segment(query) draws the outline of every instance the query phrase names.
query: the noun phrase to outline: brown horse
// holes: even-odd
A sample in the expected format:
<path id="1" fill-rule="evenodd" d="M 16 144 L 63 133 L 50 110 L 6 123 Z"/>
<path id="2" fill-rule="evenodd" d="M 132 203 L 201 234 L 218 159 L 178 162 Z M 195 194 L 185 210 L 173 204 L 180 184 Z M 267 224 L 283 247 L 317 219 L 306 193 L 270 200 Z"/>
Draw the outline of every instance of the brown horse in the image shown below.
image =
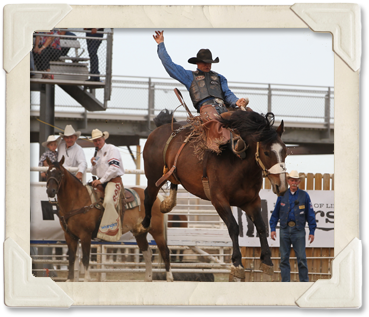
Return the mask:
<path id="1" fill-rule="evenodd" d="M 227 118 L 218 118 L 225 127 L 237 132 L 248 145 L 245 159 L 240 159 L 226 145 L 220 155 L 207 151 L 202 162 L 194 153 L 194 149 L 190 143 L 184 147 L 178 158 L 175 171 L 176 177 L 187 191 L 203 199 L 209 200 L 205 193 L 202 181 L 203 174 L 207 174 L 211 196 L 211 202 L 226 225 L 233 244 L 232 269 L 233 280 L 238 281 L 244 277 L 244 269 L 241 262 L 241 255 L 238 241 L 239 227 L 232 213 L 231 206 L 241 207 L 252 220 L 256 227 L 261 242 L 261 259 L 263 271 L 269 274 L 273 273 L 271 255 L 267 240 L 266 227 L 261 215 L 261 200 L 259 194 L 263 180 L 262 172 L 268 177 L 272 184 L 274 193 L 282 196 L 287 189 L 285 161 L 286 147 L 281 138 L 284 128 L 283 120 L 277 130 L 272 126 L 274 122 L 274 116 L 271 112 L 264 116 L 252 111 L 246 111 L 236 110 Z M 170 114 L 163 112 L 154 120 L 158 127 L 148 137 L 143 154 L 145 172 L 148 182 L 145 192 L 145 205 L 146 215 L 141 228 L 143 233 L 150 228 L 152 206 L 159 189 L 155 184 L 162 176 L 163 166 L 163 152 L 169 137 L 173 132 L 175 136 L 167 148 L 165 159 L 168 169 L 173 167 L 176 154 L 186 138 L 191 132 L 191 127 L 184 127 L 185 122 L 173 122 L 173 131 L 170 124 L 161 124 L 165 122 L 169 123 L 172 119 Z M 161 212 L 169 212 L 175 204 L 176 193 L 178 185 L 171 183 L 171 192 L 167 199 L 162 202 Z"/>
<path id="2" fill-rule="evenodd" d="M 47 157 L 48 166 L 47 177 L 47 193 L 50 198 L 54 198 L 57 194 L 59 207 L 58 215 L 60 220 L 61 227 L 63 228 L 69 252 L 69 271 L 67 281 L 74 281 L 74 265 L 78 243 L 79 239 L 81 241 L 83 257 L 82 261 L 85 269 L 85 277 L 84 281 L 90 281 L 89 267 L 91 239 L 95 238 L 100 224 L 102 213 L 101 209 L 95 208 L 87 189 L 77 178 L 63 167 L 64 159 L 64 155 L 60 161 L 52 163 Z M 147 241 L 146 234 L 138 234 L 137 227 L 145 216 L 144 197 L 144 190 L 137 187 L 133 187 L 139 196 L 141 201 L 141 205 L 134 208 L 125 210 L 122 221 L 122 234 L 130 231 L 134 234 L 138 245 L 143 255 L 146 265 L 145 281 L 152 281 L 152 267 L 151 260 L 152 254 Z M 169 250 L 167 246 L 165 238 L 164 217 L 160 210 L 160 199 L 156 197 L 152 209 L 153 216 L 152 218 L 153 226 L 148 232 L 152 235 L 158 247 L 165 265 L 167 277 L 167 281 L 173 281 L 173 277 L 170 268 Z M 79 209 L 85 212 L 78 213 Z M 73 212 L 74 215 L 70 217 Z"/>

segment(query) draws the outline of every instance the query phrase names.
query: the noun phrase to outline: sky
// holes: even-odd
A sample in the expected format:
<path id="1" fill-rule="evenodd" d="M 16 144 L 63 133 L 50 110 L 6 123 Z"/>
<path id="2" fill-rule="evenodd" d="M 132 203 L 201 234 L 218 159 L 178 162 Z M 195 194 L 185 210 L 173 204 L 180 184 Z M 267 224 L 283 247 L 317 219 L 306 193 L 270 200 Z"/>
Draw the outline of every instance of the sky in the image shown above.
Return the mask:
<path id="1" fill-rule="evenodd" d="M 225 76 L 229 82 L 238 82 L 325 86 L 334 86 L 334 80 L 332 42 L 332 36 L 328 33 L 315 33 L 308 29 L 253 29 L 165 29 L 164 34 L 164 39 L 169 54 L 174 62 L 181 65 L 187 69 L 195 69 L 195 65 L 188 63 L 188 59 L 196 55 L 200 48 L 209 48 L 213 54 L 213 58 L 220 57 L 220 62 L 213 65 L 213 70 Z M 156 29 L 114 29 L 113 46 L 113 64 L 112 71 L 113 75 L 156 77 L 169 77 L 157 55 L 157 44 L 152 37 Z M 334 173 L 334 155 L 320 155 L 318 156 L 289 156 L 286 161 L 288 170 L 296 170 L 307 173 Z M 136 169 L 127 149 L 123 147 L 121 153 L 125 169 Z M 37 144 L 32 144 L 32 157 L 31 166 L 37 163 L 39 156 Z M 132 184 L 137 178 L 133 175 L 125 175 L 123 181 L 127 184 Z M 86 158 L 88 163 L 93 154 L 93 149 L 85 149 Z M 141 185 L 146 184 L 146 177 L 141 175 Z M 38 173 L 32 173 L 32 180 L 36 181 Z M 144 147 L 145 140 L 141 140 L 142 151 Z M 258 111 L 253 105 L 251 101 L 249 106 Z M 223 43 L 232 43 L 232 45 L 220 45 Z"/>
<path id="2" fill-rule="evenodd" d="M 188 59 L 196 55 L 199 49 L 204 48 L 210 49 L 214 58 L 219 56 L 220 62 L 213 65 L 213 70 L 225 76 L 230 81 L 261 83 L 307 85 L 326 86 L 334 86 L 333 65 L 332 36 L 328 33 L 315 33 L 308 29 L 178 29 L 164 29 L 164 39 L 167 50 L 173 61 L 187 69 L 194 69 L 194 65 L 188 63 Z M 157 77 L 168 77 L 157 55 L 157 45 L 152 36 L 156 29 L 114 29 L 114 42 L 113 73 L 117 75 L 129 75 Z M 128 42 L 130 49 L 126 49 Z"/>

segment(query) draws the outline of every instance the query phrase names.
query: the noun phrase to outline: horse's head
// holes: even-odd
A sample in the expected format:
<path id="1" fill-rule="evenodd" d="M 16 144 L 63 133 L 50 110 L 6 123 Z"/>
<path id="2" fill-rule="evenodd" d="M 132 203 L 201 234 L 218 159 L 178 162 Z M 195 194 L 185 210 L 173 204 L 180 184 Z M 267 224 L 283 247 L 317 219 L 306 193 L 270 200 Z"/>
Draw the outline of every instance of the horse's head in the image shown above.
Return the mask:
<path id="1" fill-rule="evenodd" d="M 274 120 L 274 114 L 268 113 L 264 116 L 261 115 L 255 112 L 244 111 L 236 111 L 227 119 L 223 118 L 219 119 L 220 122 L 240 135 L 245 142 L 249 145 L 256 145 L 249 148 L 255 148 L 255 157 L 256 161 L 263 171 L 264 176 L 267 176 L 271 183 L 272 184 L 273 192 L 279 196 L 283 195 L 289 186 L 287 186 L 285 160 L 286 156 L 286 145 L 281 141 L 281 136 L 284 131 L 284 125 L 283 120 L 277 129 L 273 128 Z"/>
<path id="2" fill-rule="evenodd" d="M 288 188 L 287 179 L 286 175 L 287 171 L 285 163 L 285 159 L 287 155 L 287 150 L 285 145 L 281 139 L 281 136 L 284 131 L 284 124 L 283 119 L 280 125 L 275 131 L 276 135 L 271 141 L 265 142 L 257 142 L 255 158 L 260 167 L 262 168 L 264 176 L 268 177 L 272 185 L 273 192 L 277 195 L 281 196 L 285 193 Z"/>
<path id="3" fill-rule="evenodd" d="M 62 180 L 64 175 L 64 170 L 62 166 L 64 162 L 64 155 L 61 160 L 58 162 L 51 162 L 49 158 L 47 156 L 46 161 L 49 167 L 46 175 L 47 189 L 46 191 L 49 198 L 54 198 L 57 193 L 58 195 L 58 191 L 61 185 Z"/>

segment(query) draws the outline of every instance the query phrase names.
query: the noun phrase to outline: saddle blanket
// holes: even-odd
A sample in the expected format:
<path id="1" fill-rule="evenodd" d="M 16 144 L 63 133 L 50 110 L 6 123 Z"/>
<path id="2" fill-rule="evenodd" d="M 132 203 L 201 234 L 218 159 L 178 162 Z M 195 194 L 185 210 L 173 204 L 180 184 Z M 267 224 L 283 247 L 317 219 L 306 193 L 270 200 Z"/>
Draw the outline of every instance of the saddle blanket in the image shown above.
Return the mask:
<path id="1" fill-rule="evenodd" d="M 121 185 L 118 183 L 112 183 L 107 184 L 105 191 L 105 196 L 103 206 L 103 213 L 100 225 L 97 236 L 100 239 L 107 241 L 114 242 L 119 240 L 121 236 L 122 230 L 122 226 L 123 214 L 121 211 L 121 201 L 122 197 L 121 193 Z M 125 191 L 125 195 L 127 202 L 124 209 L 131 209 L 141 205 L 141 201 L 137 193 L 132 189 L 127 188 Z M 90 194 L 92 202 L 96 202 L 96 197 L 91 186 L 86 186 Z"/>
<path id="2" fill-rule="evenodd" d="M 127 202 L 125 205 L 125 210 L 133 209 L 134 208 L 138 206 L 139 208 L 141 205 L 141 200 L 139 196 L 136 191 L 130 188 L 125 188 L 125 195 Z M 93 203 L 97 202 L 96 196 L 93 194 L 93 190 L 91 186 L 87 185 L 86 187 L 89 193 L 91 200 L 92 204 Z M 130 196 L 134 196 L 130 199 L 129 198 Z"/>
<path id="3" fill-rule="evenodd" d="M 127 202 L 125 206 L 126 211 L 127 210 L 132 209 L 138 206 L 139 208 L 139 210 L 141 210 L 140 208 L 141 204 L 141 200 L 139 196 L 136 191 L 130 188 L 125 188 L 125 195 Z M 133 196 L 133 200 L 129 199 L 129 193 Z"/>

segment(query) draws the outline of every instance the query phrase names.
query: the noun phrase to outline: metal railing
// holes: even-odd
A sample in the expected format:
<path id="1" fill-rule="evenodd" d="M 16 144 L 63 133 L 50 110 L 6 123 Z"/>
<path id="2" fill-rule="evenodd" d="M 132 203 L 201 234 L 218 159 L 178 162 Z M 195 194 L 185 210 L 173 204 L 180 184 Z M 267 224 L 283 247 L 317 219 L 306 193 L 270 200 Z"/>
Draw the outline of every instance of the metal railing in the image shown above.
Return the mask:
<path id="1" fill-rule="evenodd" d="M 230 81 L 228 86 L 239 98 L 246 97 L 250 100 L 249 105 L 253 110 L 262 113 L 270 111 L 274 113 L 277 120 L 282 118 L 286 121 L 309 122 L 324 123 L 327 127 L 334 122 L 334 91 L 333 87 L 290 85 L 234 82 Z M 114 75 L 112 82 L 112 94 L 106 112 L 130 115 L 140 115 L 148 120 L 152 118 L 165 108 L 173 111 L 179 106 L 179 102 L 173 90 L 177 88 L 181 91 L 185 101 L 191 111 L 195 112 L 185 86 L 170 78 L 121 76 Z M 84 112 L 84 108 L 61 91 L 57 91 L 55 101 L 56 111 L 67 111 Z M 36 110 L 39 103 L 34 92 L 31 97 L 31 108 Z M 186 117 L 186 111 L 182 107 L 175 111 L 178 117 Z"/>
<path id="2" fill-rule="evenodd" d="M 98 282 L 142 281 L 142 275 L 145 271 L 145 265 L 142 261 L 142 254 L 136 245 L 105 245 L 100 243 L 91 245 L 92 249 L 89 271 L 92 275 L 92 280 Z M 212 274 L 215 281 L 227 281 L 231 266 L 232 247 L 207 247 L 203 250 L 184 246 L 169 246 L 171 256 L 183 258 L 178 262 L 171 261 L 171 273 L 182 273 L 191 274 L 195 273 Z M 50 244 L 37 242 L 31 244 L 33 251 L 31 255 L 33 266 L 32 271 L 35 276 L 49 276 L 55 281 L 65 281 L 67 277 L 68 263 L 67 245 L 62 243 Z M 310 267 L 308 274 L 310 279 L 314 281 L 318 279 L 329 279 L 332 275 L 332 264 L 333 256 L 307 256 L 307 261 L 315 261 L 319 267 Z M 248 281 L 253 282 L 256 274 L 267 282 L 280 281 L 280 271 L 278 265 L 274 265 L 274 274 L 273 278 L 265 276 L 259 268 L 260 256 L 255 254 L 255 256 L 242 256 L 242 260 L 247 262 L 244 273 L 249 274 Z M 74 269 L 75 281 L 84 281 L 84 268 L 82 262 L 81 244 L 78 245 Z M 149 246 L 153 250 L 152 259 L 153 273 L 166 273 L 156 245 Z M 297 257 L 290 257 L 292 281 L 298 282 Z M 42 254 L 42 248 L 52 248 L 48 255 Z M 280 263 L 280 256 L 272 256 L 271 260 Z M 325 261 L 326 268 L 322 269 L 321 261 Z M 61 254 L 56 252 L 56 248 L 62 249 Z M 35 254 L 38 248 L 41 254 Z"/>

